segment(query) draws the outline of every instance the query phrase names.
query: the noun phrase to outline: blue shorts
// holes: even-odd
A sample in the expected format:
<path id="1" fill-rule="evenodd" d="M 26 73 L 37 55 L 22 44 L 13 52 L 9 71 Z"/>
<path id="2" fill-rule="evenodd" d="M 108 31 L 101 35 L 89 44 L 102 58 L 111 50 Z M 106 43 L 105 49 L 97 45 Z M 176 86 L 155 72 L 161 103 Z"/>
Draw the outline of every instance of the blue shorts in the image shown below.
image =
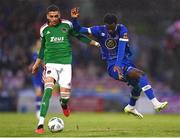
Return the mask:
<path id="1" fill-rule="evenodd" d="M 39 87 L 43 89 L 44 85 L 42 81 L 42 74 L 43 70 L 41 69 L 40 68 L 36 74 L 32 76 L 32 82 L 34 87 Z"/>
<path id="2" fill-rule="evenodd" d="M 136 68 L 136 66 L 132 63 L 130 61 L 126 61 L 128 62 L 123 63 L 122 69 L 123 73 L 122 71 L 123 76 L 123 80 L 121 81 L 128 83 L 128 85 L 132 85 L 133 86 L 137 84 L 138 82 L 139 81 L 135 79 L 131 79 L 128 77 L 128 73 L 129 73 L 131 69 Z M 114 72 L 113 69 L 115 65 L 116 61 L 117 60 L 109 60 L 111 61 L 107 61 L 107 66 L 108 64 L 107 69 L 107 71 L 109 75 L 113 78 L 117 80 L 119 80 L 118 72 Z"/>

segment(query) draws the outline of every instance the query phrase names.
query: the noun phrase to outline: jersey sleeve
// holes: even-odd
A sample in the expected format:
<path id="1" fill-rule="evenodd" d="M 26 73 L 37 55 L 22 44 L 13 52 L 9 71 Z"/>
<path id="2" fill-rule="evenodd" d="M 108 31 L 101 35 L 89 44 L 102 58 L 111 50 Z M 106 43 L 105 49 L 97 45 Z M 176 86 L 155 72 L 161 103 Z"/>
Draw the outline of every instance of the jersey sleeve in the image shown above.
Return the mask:
<path id="1" fill-rule="evenodd" d="M 98 37 L 99 27 L 100 26 L 94 26 L 87 28 L 89 27 L 81 27 L 81 26 L 78 20 L 77 19 L 73 19 L 72 22 L 74 29 L 79 32 L 85 34 L 89 34 L 95 36 L 93 37 Z"/>
<path id="2" fill-rule="evenodd" d="M 78 32 L 85 34 L 89 34 L 88 29 L 87 27 L 81 27 L 80 23 L 79 22 L 76 18 L 73 18 L 72 22 L 74 30 L 76 30 Z"/>
<path id="3" fill-rule="evenodd" d="M 43 37 L 41 37 L 41 46 L 40 50 L 38 54 L 38 59 L 39 57 L 42 61 L 44 57 L 45 43 L 45 38 Z"/>
<path id="4" fill-rule="evenodd" d="M 128 30 L 125 26 L 121 26 L 119 34 L 120 36 L 118 44 L 118 49 L 117 58 L 116 65 L 120 66 L 121 68 L 122 66 L 122 61 L 125 55 L 125 51 L 128 41 L 129 41 L 128 36 Z"/>
<path id="5" fill-rule="evenodd" d="M 44 57 L 45 43 L 44 30 L 48 25 L 47 23 L 43 25 L 40 29 L 40 37 L 41 43 L 41 47 L 38 54 L 38 58 L 42 59 L 43 61 Z"/>
<path id="6" fill-rule="evenodd" d="M 76 31 L 75 29 L 71 29 L 70 32 L 70 34 L 78 39 L 82 42 L 89 44 L 91 41 L 92 40 L 85 35 L 81 33 Z"/>
<path id="7" fill-rule="evenodd" d="M 128 31 L 127 27 L 121 24 L 119 25 L 120 29 L 119 28 L 120 31 L 119 32 L 120 38 L 124 38 L 126 34 L 127 35 L 128 35 Z"/>
<path id="8" fill-rule="evenodd" d="M 94 35 L 92 36 L 98 37 L 99 35 L 99 26 L 93 26 L 89 28 L 86 29 L 88 29 L 88 33 Z"/>
<path id="9" fill-rule="evenodd" d="M 74 29 L 78 32 L 81 30 L 81 26 L 79 20 L 78 22 L 77 18 L 72 18 L 72 24 Z"/>

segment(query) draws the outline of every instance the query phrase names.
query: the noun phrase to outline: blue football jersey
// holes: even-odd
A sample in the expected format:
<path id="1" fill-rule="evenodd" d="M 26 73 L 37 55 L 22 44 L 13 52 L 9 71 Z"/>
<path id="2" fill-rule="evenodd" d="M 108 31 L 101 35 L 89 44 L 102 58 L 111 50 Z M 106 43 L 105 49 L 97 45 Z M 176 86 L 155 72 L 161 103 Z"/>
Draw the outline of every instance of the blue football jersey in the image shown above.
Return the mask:
<path id="1" fill-rule="evenodd" d="M 76 18 L 72 20 L 72 21 L 74 29 L 80 32 L 80 33 L 89 34 L 90 34 L 95 37 L 100 44 L 100 51 L 102 56 L 103 57 L 101 58 L 106 60 L 108 64 L 110 63 L 118 65 L 120 67 L 129 65 L 131 62 L 130 58 L 132 54 L 128 43 L 129 39 L 128 38 L 128 30 L 125 26 L 121 24 L 117 24 L 116 27 L 115 31 L 113 33 L 109 33 L 107 28 L 106 25 L 94 26 L 93 26 L 89 28 L 85 27 L 82 27 Z"/>
<path id="2" fill-rule="evenodd" d="M 38 57 L 38 52 L 37 51 L 33 51 L 32 56 L 32 61 L 35 62 Z"/>
<path id="3" fill-rule="evenodd" d="M 117 24 L 115 32 L 113 34 L 109 34 L 107 29 L 105 25 L 99 26 L 95 26 L 88 28 L 89 35 L 90 34 L 91 34 L 95 37 L 96 37 L 98 42 L 99 42 L 101 46 L 100 48 L 101 54 L 103 59 L 109 60 L 116 59 L 118 55 L 118 46 L 120 38 L 123 39 L 124 35 L 126 35 L 128 32 L 127 28 L 123 25 L 121 24 Z M 124 58 L 123 56 L 123 61 L 129 60 L 128 59 L 132 54 L 129 46 L 127 42 L 125 49 Z"/>

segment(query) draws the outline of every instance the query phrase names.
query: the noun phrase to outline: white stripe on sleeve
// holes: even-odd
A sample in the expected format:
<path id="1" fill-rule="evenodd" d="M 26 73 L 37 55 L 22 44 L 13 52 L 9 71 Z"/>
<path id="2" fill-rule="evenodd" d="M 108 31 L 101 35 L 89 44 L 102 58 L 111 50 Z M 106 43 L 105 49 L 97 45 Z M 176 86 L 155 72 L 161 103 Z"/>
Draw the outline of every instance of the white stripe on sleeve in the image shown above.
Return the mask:
<path id="1" fill-rule="evenodd" d="M 120 38 L 119 41 L 124 41 L 128 42 L 130 40 L 128 39 Z"/>
<path id="2" fill-rule="evenodd" d="M 92 34 L 91 30 L 92 29 L 88 28 L 88 33 L 91 34 Z"/>

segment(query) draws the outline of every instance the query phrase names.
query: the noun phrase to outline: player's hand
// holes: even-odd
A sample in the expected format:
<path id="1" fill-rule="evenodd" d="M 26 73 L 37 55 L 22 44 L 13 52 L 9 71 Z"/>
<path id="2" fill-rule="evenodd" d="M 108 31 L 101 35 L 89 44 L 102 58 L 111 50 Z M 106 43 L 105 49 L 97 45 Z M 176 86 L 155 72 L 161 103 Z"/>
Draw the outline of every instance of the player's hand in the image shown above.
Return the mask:
<path id="1" fill-rule="evenodd" d="M 118 66 L 114 66 L 113 70 L 114 72 L 118 72 L 119 81 L 120 80 L 124 79 L 123 78 L 122 69 Z"/>
<path id="2" fill-rule="evenodd" d="M 90 45 L 98 47 L 100 47 L 100 44 L 94 40 L 91 40 Z"/>
<path id="3" fill-rule="evenodd" d="M 37 58 L 33 66 L 32 67 L 32 74 L 35 74 L 38 70 L 39 66 L 42 64 L 42 60 L 39 58 Z"/>
<path id="4" fill-rule="evenodd" d="M 35 63 L 32 67 L 32 74 L 36 74 L 36 73 L 38 70 L 39 66 L 36 64 Z"/>
<path id="5" fill-rule="evenodd" d="M 76 8 L 71 9 L 71 17 L 74 18 L 78 18 L 79 16 L 79 8 L 76 7 Z"/>

